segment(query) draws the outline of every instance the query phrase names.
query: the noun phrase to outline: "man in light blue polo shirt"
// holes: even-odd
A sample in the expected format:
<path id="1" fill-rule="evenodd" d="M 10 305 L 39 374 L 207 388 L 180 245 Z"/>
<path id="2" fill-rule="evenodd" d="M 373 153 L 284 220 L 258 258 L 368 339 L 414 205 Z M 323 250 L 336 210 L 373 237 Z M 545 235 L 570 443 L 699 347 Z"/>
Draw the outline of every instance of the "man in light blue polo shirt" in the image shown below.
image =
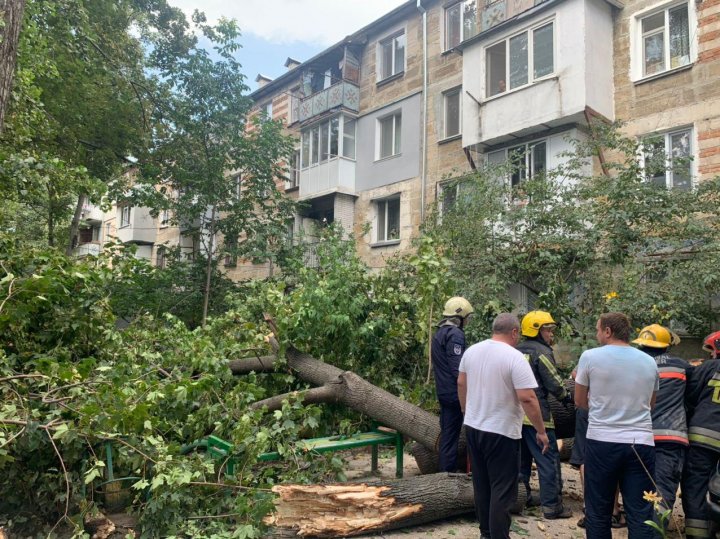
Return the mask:
<path id="1" fill-rule="evenodd" d="M 603 313 L 597 323 L 597 339 L 601 346 L 584 352 L 579 359 L 575 390 L 575 402 L 578 407 L 589 409 L 589 421 L 585 459 L 585 474 L 586 536 L 590 539 L 611 539 L 611 520 L 616 487 L 619 482 L 627 517 L 629 536 L 635 539 L 655 537 L 653 529 L 643 522 L 653 519 L 653 505 L 643 499 L 643 491 L 654 491 L 652 477 L 654 473 L 655 457 L 651 413 L 658 387 L 658 371 L 653 358 L 629 345 L 631 330 L 630 320 L 623 313 Z"/>

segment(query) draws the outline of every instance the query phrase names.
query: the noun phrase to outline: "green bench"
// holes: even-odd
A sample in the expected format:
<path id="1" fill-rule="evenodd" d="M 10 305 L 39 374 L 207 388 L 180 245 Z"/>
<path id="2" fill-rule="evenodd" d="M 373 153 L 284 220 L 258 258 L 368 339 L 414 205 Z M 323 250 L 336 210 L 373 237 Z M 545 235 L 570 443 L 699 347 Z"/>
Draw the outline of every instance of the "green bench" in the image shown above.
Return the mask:
<path id="1" fill-rule="evenodd" d="M 367 446 L 372 447 L 371 470 L 376 473 L 378 467 L 378 445 L 395 445 L 396 461 L 396 477 L 403 478 L 403 439 L 400 433 L 392 431 L 386 431 L 376 427 L 372 431 L 349 436 L 335 436 L 302 440 L 297 442 L 295 446 L 295 452 L 304 452 L 325 453 Z M 215 460 L 224 464 L 228 474 L 234 475 L 237 463 L 233 457 L 234 449 L 230 443 L 218 437 L 211 435 L 206 438 L 183 448 L 182 453 L 188 453 L 193 449 L 200 447 L 205 447 L 208 454 Z M 258 460 L 264 462 L 279 460 L 283 458 L 278 452 L 270 452 L 259 455 Z"/>

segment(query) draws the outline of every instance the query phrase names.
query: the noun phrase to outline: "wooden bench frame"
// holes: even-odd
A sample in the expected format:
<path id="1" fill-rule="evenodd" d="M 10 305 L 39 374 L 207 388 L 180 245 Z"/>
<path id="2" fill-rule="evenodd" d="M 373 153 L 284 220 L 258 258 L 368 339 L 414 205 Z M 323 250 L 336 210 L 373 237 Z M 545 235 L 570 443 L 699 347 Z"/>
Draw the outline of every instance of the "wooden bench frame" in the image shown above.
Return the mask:
<path id="1" fill-rule="evenodd" d="M 384 430 L 376 426 L 372 431 L 348 436 L 335 436 L 303 440 L 297 442 L 295 446 L 295 452 L 313 452 L 318 454 L 350 449 L 358 447 L 371 446 L 372 450 L 371 461 L 371 472 L 378 472 L 378 445 L 394 445 L 396 457 L 396 477 L 403 478 L 404 448 L 403 436 L 399 432 Z M 233 457 L 234 449 L 232 444 L 218 437 L 211 435 L 205 439 L 195 443 L 192 447 L 205 446 L 209 455 L 226 466 L 227 474 L 234 475 L 237 462 Z M 276 451 L 259 455 L 258 460 L 262 462 L 281 460 L 283 457 Z"/>

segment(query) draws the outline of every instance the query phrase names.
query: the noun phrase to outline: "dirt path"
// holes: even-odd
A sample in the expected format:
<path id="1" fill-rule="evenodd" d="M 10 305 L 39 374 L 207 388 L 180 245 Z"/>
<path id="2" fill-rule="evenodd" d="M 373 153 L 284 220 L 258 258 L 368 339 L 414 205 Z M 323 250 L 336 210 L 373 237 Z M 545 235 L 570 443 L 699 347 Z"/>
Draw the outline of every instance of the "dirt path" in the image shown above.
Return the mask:
<path id="1" fill-rule="evenodd" d="M 522 516 L 514 516 L 511 531 L 511 537 L 519 539 L 582 539 L 585 535 L 584 529 L 578 527 L 577 522 L 582 515 L 582 493 L 579 472 L 564 462 L 562 466 L 563 482 L 563 497 L 565 505 L 571 508 L 574 514 L 573 518 L 561 520 L 545 520 L 537 508 L 526 510 Z M 460 539 L 480 537 L 478 525 L 473 513 L 465 516 L 416 527 L 379 534 L 374 536 L 389 539 L 413 539 L 417 538 Z M 348 479 L 357 479 L 368 476 L 370 465 L 369 454 L 357 453 L 348 462 Z M 395 471 L 394 460 L 389 453 L 384 457 L 381 453 L 379 474 L 382 478 L 393 479 Z M 404 473 L 406 477 L 419 474 L 413 458 L 406 454 Z M 624 539 L 628 537 L 627 528 L 613 529 L 613 539 Z M 535 493 L 538 488 L 537 475 L 534 470 L 531 485 Z M 675 511 L 682 525 L 682 511 L 678 502 Z"/>

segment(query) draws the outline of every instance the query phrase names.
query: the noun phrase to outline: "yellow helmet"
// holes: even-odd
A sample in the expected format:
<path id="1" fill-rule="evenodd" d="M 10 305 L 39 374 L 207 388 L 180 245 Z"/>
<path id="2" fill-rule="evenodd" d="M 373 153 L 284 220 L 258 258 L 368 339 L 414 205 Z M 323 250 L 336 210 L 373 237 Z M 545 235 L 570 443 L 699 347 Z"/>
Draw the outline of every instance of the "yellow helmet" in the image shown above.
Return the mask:
<path id="1" fill-rule="evenodd" d="M 528 337 L 536 337 L 538 334 L 541 327 L 548 325 L 556 326 L 556 323 L 552 317 L 548 312 L 536 310 L 528 313 L 523 317 L 521 324 L 522 335 Z"/>
<path id="2" fill-rule="evenodd" d="M 667 348 L 680 342 L 680 340 L 677 335 L 666 328 L 658 324 L 653 324 L 643 328 L 640 332 L 638 338 L 632 341 L 635 344 L 652 348 Z"/>
<path id="3" fill-rule="evenodd" d="M 474 310 L 469 301 L 462 297 L 452 297 L 446 302 L 444 307 L 443 316 L 448 317 L 456 317 L 465 318 L 474 312 Z"/>

